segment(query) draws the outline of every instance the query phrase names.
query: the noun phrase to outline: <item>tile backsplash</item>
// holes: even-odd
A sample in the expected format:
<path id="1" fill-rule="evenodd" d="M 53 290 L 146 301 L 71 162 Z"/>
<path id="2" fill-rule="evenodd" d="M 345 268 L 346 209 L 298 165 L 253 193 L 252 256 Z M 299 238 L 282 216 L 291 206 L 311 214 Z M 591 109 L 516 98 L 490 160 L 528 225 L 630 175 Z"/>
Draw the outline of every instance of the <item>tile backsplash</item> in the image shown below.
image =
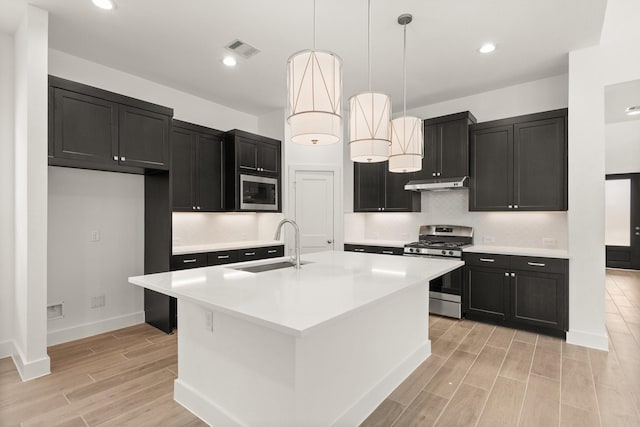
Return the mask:
<path id="1" fill-rule="evenodd" d="M 172 216 L 172 240 L 173 246 L 186 246 L 233 242 L 265 240 L 272 240 L 277 224 L 284 216 L 280 213 L 208 213 L 174 212 Z"/>
<path id="2" fill-rule="evenodd" d="M 473 226 L 474 230 L 474 243 L 485 245 L 567 249 L 567 212 L 468 212 L 468 189 L 440 192 L 422 192 L 422 213 L 361 213 L 345 214 L 345 241 L 366 239 L 387 240 L 401 240 L 412 241 L 417 240 L 419 226 L 423 224 L 447 224 Z"/>

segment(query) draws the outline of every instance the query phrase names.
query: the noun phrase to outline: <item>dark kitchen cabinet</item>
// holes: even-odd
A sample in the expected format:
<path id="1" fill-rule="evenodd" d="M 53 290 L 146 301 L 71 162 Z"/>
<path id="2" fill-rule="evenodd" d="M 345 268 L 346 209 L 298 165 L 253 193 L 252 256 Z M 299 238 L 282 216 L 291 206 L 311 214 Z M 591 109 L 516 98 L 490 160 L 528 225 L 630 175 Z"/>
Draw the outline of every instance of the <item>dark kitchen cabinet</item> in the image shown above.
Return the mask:
<path id="1" fill-rule="evenodd" d="M 413 179 L 420 180 L 463 177 L 469 175 L 468 157 L 469 153 L 469 126 L 477 121 L 470 111 L 458 113 L 424 120 L 424 157 L 421 171 L 415 173 Z"/>
<path id="2" fill-rule="evenodd" d="M 223 210 L 224 193 L 223 178 L 223 146 L 219 131 L 180 121 L 174 119 L 172 129 L 171 140 L 172 164 L 171 173 L 172 177 L 173 211 L 195 211 L 214 212 Z"/>
<path id="3" fill-rule="evenodd" d="M 139 100 L 49 75 L 49 165 L 62 166 L 133 173 L 143 173 L 148 170 L 169 170 L 169 143 L 170 123 L 173 113 L 172 109 Z"/>
<path id="4" fill-rule="evenodd" d="M 392 173 L 388 171 L 388 161 L 375 163 L 354 163 L 354 212 L 420 212 L 420 193 L 404 190 L 404 185 L 413 179 L 413 174 Z"/>
<path id="5" fill-rule="evenodd" d="M 281 179 L 281 141 L 239 130 L 233 130 L 224 133 L 224 180 L 225 184 L 224 205 L 226 211 L 240 211 L 240 174 L 257 175 L 277 179 L 277 201 L 282 200 Z M 281 212 L 281 205 L 279 201 L 277 212 Z"/>
<path id="6" fill-rule="evenodd" d="M 472 125 L 470 133 L 470 188 L 469 211 L 550 211 L 567 209 L 567 109 L 553 111 Z"/>
<path id="7" fill-rule="evenodd" d="M 490 254 L 464 254 L 465 272 L 463 296 L 463 310 L 465 317 L 474 320 L 486 321 L 552 335 L 563 336 L 568 328 L 568 261 L 563 259 L 498 255 Z"/>

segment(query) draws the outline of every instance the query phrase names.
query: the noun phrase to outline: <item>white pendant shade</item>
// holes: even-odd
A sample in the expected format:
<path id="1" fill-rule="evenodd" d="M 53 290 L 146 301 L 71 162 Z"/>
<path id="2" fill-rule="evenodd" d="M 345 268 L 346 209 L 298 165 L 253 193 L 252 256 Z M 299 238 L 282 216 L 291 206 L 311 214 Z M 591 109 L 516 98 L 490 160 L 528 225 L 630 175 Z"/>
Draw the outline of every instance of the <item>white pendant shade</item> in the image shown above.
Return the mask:
<path id="1" fill-rule="evenodd" d="M 404 116 L 395 119 L 391 121 L 391 127 L 392 131 L 389 161 L 389 171 L 397 173 L 408 173 L 418 171 L 422 169 L 422 160 L 424 156 L 424 136 L 422 120 L 416 117 Z"/>
<path id="2" fill-rule="evenodd" d="M 350 126 L 349 130 L 350 152 L 351 160 L 355 162 L 372 163 L 386 161 L 390 153 L 391 125 L 390 127 L 391 105 L 390 97 L 382 93 L 366 92 L 351 97 L 349 101 L 349 110 Z"/>
<path id="3" fill-rule="evenodd" d="M 341 123 L 342 61 L 338 56 L 330 52 L 307 50 L 292 55 L 288 61 L 288 94 L 289 114 L 288 121 L 290 128 L 292 141 L 299 144 L 310 145 L 324 145 L 336 143 L 341 139 L 342 130 Z"/>

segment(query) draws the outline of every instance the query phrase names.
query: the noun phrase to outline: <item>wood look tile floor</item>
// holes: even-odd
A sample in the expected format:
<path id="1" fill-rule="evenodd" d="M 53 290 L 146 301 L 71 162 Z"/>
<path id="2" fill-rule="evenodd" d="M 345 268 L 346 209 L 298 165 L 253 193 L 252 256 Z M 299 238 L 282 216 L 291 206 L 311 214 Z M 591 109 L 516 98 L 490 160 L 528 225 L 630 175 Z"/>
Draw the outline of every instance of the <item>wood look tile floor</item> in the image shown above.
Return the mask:
<path id="1" fill-rule="evenodd" d="M 464 320 L 460 321 L 434 316 L 429 319 L 433 355 L 415 370 L 364 422 L 362 426 L 640 426 L 640 272 L 607 270 L 606 323 L 610 338 L 610 352 L 604 352 L 571 345 L 554 338 Z M 0 359 L 0 426 L 201 426 L 205 424 L 172 400 L 173 381 L 177 376 L 177 336 L 164 334 L 147 325 L 143 324 L 48 348 L 53 374 L 22 384 L 10 358 Z"/>
<path id="2" fill-rule="evenodd" d="M 365 421 L 362 426 L 396 427 L 461 426 L 525 426 L 530 427 L 565 426 L 640 426 L 640 272 L 607 269 L 606 284 L 606 324 L 610 339 L 609 353 L 572 345 L 555 338 L 463 320 L 459 321 L 430 315 L 430 333 L 433 355 L 412 373 Z"/>

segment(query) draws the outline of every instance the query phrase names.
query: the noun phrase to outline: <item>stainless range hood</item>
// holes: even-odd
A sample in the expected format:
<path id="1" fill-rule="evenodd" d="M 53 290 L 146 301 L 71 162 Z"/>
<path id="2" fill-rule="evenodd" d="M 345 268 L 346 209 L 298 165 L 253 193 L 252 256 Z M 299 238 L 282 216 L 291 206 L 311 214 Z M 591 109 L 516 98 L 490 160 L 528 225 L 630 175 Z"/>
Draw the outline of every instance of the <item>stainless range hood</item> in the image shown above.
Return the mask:
<path id="1" fill-rule="evenodd" d="M 468 186 L 468 179 L 467 175 L 462 177 L 446 178 L 440 178 L 424 180 L 417 180 L 408 182 L 404 188 L 405 190 L 418 191 L 443 191 L 467 188 Z"/>

